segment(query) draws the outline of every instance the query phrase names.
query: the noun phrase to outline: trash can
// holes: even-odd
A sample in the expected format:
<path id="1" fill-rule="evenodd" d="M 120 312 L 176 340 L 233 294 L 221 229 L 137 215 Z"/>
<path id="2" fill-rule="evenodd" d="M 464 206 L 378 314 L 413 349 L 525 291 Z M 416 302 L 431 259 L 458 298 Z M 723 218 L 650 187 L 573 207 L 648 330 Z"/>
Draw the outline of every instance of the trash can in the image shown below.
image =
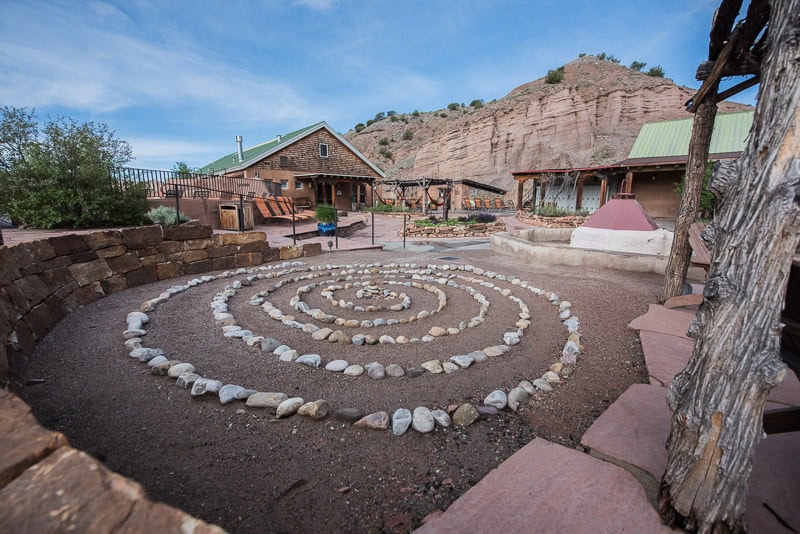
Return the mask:
<path id="1" fill-rule="evenodd" d="M 240 205 L 231 203 L 229 204 L 220 204 L 219 209 L 220 225 L 220 229 L 240 231 L 245 230 L 250 230 L 254 228 L 254 223 L 252 207 L 249 203 L 244 205 L 244 218 L 243 216 L 244 225 L 240 229 L 240 217 L 239 219 Z"/>

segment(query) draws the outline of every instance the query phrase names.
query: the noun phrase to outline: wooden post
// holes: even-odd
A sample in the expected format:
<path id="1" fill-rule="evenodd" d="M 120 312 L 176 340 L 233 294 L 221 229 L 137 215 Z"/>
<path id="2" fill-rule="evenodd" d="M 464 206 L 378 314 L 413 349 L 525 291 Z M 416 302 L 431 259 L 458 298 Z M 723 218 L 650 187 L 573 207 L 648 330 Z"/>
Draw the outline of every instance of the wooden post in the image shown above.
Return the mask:
<path id="1" fill-rule="evenodd" d="M 603 207 L 606 202 L 607 192 L 608 179 L 606 178 L 602 178 L 601 180 L 600 199 L 599 203 L 599 207 Z"/>
<path id="2" fill-rule="evenodd" d="M 576 196 L 575 211 L 580 211 L 582 208 L 582 204 L 583 190 L 585 177 L 582 175 L 578 177 Z"/>
<path id="3" fill-rule="evenodd" d="M 522 210 L 524 185 L 525 181 L 517 177 L 518 182 L 517 187 L 517 198 L 516 202 L 517 210 Z"/>
<path id="4" fill-rule="evenodd" d="M 689 228 L 696 220 L 704 180 L 706 167 L 717 108 L 716 100 L 710 96 L 701 103 L 694 118 L 681 203 L 674 231 L 673 241 L 666 269 L 660 299 L 661 303 L 672 297 L 681 295 L 691 259 L 691 248 L 689 242 Z"/>
<path id="5" fill-rule="evenodd" d="M 546 188 L 546 182 L 542 181 L 540 187 L 540 196 L 539 207 L 543 207 L 545 202 Z"/>
<path id="6" fill-rule="evenodd" d="M 626 185 L 625 191 L 622 192 L 630 194 L 632 193 L 633 173 L 633 172 L 629 170 L 626 173 L 625 179 Z"/>
<path id="7" fill-rule="evenodd" d="M 360 211 L 361 199 L 361 192 L 360 185 L 358 182 L 354 182 L 354 186 L 356 189 L 356 209 Z"/>
<path id="8" fill-rule="evenodd" d="M 335 183 L 332 182 L 330 185 L 331 205 L 335 207 L 336 205 L 336 200 Z"/>
<path id="9" fill-rule="evenodd" d="M 676 376 L 668 390 L 667 401 L 673 414 L 668 444 L 668 463 L 661 486 L 660 511 L 666 521 L 699 532 L 743 532 L 743 517 L 754 450 L 762 436 L 762 415 L 769 391 L 783 380 L 787 369 L 780 357 L 781 315 L 792 257 L 800 240 L 800 104 L 796 96 L 800 93 L 800 42 L 797 38 L 797 15 L 800 11 L 800 0 L 776 0 L 771 3 L 765 57 L 761 64 L 761 86 L 752 129 L 743 153 L 737 161 L 719 165 L 714 171 L 710 186 L 720 202 L 713 223 L 712 263 L 702 305 L 690 330 L 695 340 L 693 355 L 687 367 Z"/>

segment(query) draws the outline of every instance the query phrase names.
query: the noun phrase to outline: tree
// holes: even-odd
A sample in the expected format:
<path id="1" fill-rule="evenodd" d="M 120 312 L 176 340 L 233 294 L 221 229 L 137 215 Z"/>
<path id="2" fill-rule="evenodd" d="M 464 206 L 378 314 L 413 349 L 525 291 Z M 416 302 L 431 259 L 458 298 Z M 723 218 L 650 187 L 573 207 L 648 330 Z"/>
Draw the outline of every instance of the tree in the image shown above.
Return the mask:
<path id="1" fill-rule="evenodd" d="M 186 177 L 193 173 L 197 170 L 192 168 L 184 161 L 178 161 L 173 165 L 171 170 L 178 175 L 182 177 Z"/>
<path id="2" fill-rule="evenodd" d="M 800 0 L 776 0 L 767 4 L 769 21 L 763 57 L 759 69 L 761 85 L 752 130 L 740 159 L 717 166 L 709 186 L 718 198 L 717 214 L 710 228 L 712 261 L 703 301 L 691 330 L 695 343 L 692 357 L 687 367 L 674 378 L 666 397 L 673 415 L 668 443 L 668 463 L 661 486 L 659 509 L 667 522 L 700 532 L 738 532 L 744 530 L 743 517 L 755 446 L 763 436 L 762 414 L 769 392 L 784 379 L 788 369 L 780 356 L 781 320 L 791 260 L 800 241 L 800 158 L 798 150 L 800 103 L 800 64 L 796 60 L 800 52 L 796 15 L 800 10 Z M 755 37 L 764 27 L 756 24 L 741 33 Z M 748 13 L 747 22 L 757 21 L 762 13 Z M 749 47 L 747 41 L 738 45 L 746 51 Z M 719 38 L 721 49 L 729 39 Z M 717 12 L 725 13 L 726 1 Z M 715 92 L 705 98 L 715 100 Z"/>
<path id="3" fill-rule="evenodd" d="M 556 84 L 561 82 L 564 77 L 565 67 L 561 66 L 560 68 L 548 70 L 547 74 L 545 78 L 545 84 Z"/>
<path id="4" fill-rule="evenodd" d="M 49 120 L 39 129 L 35 111 L 22 108 L 4 107 L 0 109 L 0 198 L 0 212 L 8 213 L 15 222 L 38 227 L 76 227 L 139 224 L 147 208 L 145 189 L 137 184 L 121 184 L 110 177 L 110 168 L 128 163 L 132 156 L 130 145 L 117 137 L 105 124 L 92 122 L 80 124 L 70 119 L 62 117 Z"/>
<path id="5" fill-rule="evenodd" d="M 634 60 L 630 65 L 629 68 L 636 71 L 641 71 L 647 64 L 647 63 Z"/>
<path id="6" fill-rule="evenodd" d="M 664 78 L 665 74 L 664 70 L 663 69 L 660 65 L 656 65 L 658 66 L 651 67 L 647 72 L 648 75 L 654 77 Z"/>

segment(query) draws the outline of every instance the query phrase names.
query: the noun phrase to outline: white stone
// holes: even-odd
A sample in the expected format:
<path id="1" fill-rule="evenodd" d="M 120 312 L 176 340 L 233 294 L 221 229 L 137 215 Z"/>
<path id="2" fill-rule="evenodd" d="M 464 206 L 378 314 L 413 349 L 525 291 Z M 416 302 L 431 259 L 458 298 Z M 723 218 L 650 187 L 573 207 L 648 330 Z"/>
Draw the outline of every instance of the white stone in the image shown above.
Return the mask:
<path id="1" fill-rule="evenodd" d="M 245 400 L 257 391 L 254 390 L 246 389 L 241 386 L 232 384 L 225 384 L 218 392 L 221 404 L 227 404 L 236 400 Z"/>
<path id="2" fill-rule="evenodd" d="M 193 383 L 191 393 L 192 397 L 203 395 L 207 393 L 217 393 L 223 385 L 222 381 L 204 378 L 199 378 Z"/>
<path id="3" fill-rule="evenodd" d="M 276 409 L 276 415 L 278 418 L 287 417 L 293 415 L 305 402 L 303 398 L 299 397 L 289 398 L 290 399 L 285 400 L 278 405 Z"/>
<path id="4" fill-rule="evenodd" d="M 467 368 L 473 364 L 475 360 L 472 356 L 466 355 L 455 355 L 450 358 L 451 361 L 455 363 L 462 368 Z"/>
<path id="5" fill-rule="evenodd" d="M 508 395 L 508 405 L 511 410 L 517 411 L 521 403 L 526 401 L 529 396 L 528 392 L 522 387 L 516 387 L 511 390 Z"/>
<path id="6" fill-rule="evenodd" d="M 295 363 L 306 365 L 312 367 L 318 368 L 321 363 L 321 356 L 318 354 L 305 354 L 298 357 L 295 361 Z"/>
<path id="7" fill-rule="evenodd" d="M 293 349 L 291 349 L 280 353 L 279 360 L 283 362 L 290 362 L 295 361 L 299 356 L 299 352 Z"/>
<path id="8" fill-rule="evenodd" d="M 346 376 L 359 376 L 364 373 L 365 370 L 363 366 L 355 364 L 347 367 L 343 372 Z"/>
<path id="9" fill-rule="evenodd" d="M 392 416 L 392 433 L 395 435 L 401 435 L 405 434 L 412 422 L 412 414 L 409 409 L 401 408 L 395 411 Z"/>
<path id="10" fill-rule="evenodd" d="M 484 404 L 488 406 L 492 406 L 498 409 L 502 409 L 506 407 L 508 402 L 507 396 L 505 392 L 501 390 L 495 390 L 490 393 L 484 400 Z"/>
<path id="11" fill-rule="evenodd" d="M 326 364 L 325 369 L 330 371 L 337 372 L 341 372 L 345 370 L 349 365 L 347 361 L 339 359 L 330 362 Z"/>
<path id="12" fill-rule="evenodd" d="M 435 421 L 429 409 L 425 407 L 416 407 L 413 413 L 412 425 L 415 430 L 422 433 L 427 433 L 432 431 L 435 425 Z"/>

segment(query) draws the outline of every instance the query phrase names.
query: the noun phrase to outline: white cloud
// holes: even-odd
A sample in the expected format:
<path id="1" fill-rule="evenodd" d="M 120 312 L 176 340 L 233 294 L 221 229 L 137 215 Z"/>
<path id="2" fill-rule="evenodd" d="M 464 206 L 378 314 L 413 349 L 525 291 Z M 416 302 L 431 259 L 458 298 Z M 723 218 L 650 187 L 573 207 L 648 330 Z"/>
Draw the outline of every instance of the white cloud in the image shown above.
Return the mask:
<path id="1" fill-rule="evenodd" d="M 204 58 L 196 48 L 158 42 L 142 32 L 126 34 L 103 24 L 90 24 L 85 13 L 59 12 L 54 7 L 52 12 L 43 14 L 38 24 L 46 24 L 58 17 L 63 17 L 60 24 L 36 33 L 35 39 L 15 31 L 4 31 L 11 23 L 0 24 L 0 97 L 0 101 L 17 106 L 73 108 L 93 112 L 109 112 L 132 106 L 188 106 L 225 120 L 252 123 L 268 120 L 308 120 L 309 103 L 289 85 L 259 72 L 228 65 L 222 60 Z M 106 4 L 96 3 L 94 7 L 102 13 L 102 18 L 128 19 L 123 13 Z"/>

